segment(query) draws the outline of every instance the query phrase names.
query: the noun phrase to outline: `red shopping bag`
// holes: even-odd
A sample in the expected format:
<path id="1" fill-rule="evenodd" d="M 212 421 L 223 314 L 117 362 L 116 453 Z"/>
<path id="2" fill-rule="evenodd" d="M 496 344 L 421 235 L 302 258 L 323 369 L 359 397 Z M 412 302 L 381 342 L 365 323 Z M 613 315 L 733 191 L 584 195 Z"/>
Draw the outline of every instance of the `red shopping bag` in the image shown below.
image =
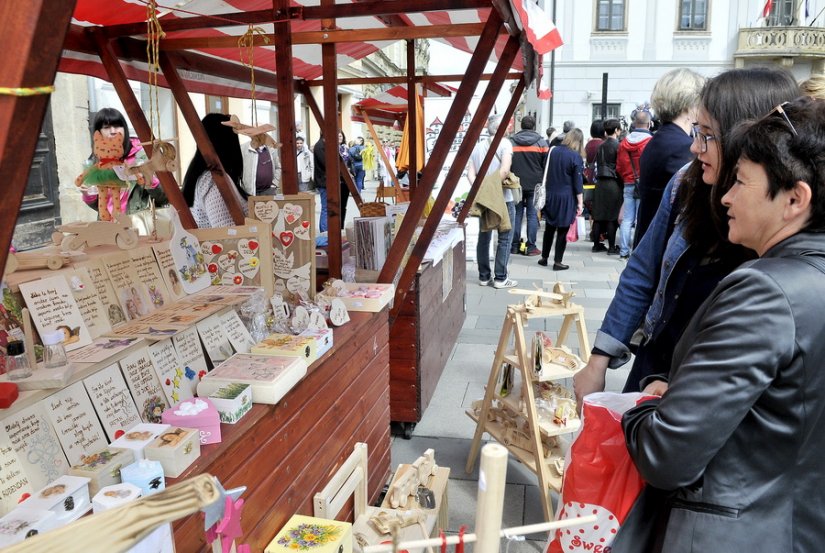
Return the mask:
<path id="1" fill-rule="evenodd" d="M 566 238 L 567 242 L 576 242 L 579 237 L 577 227 L 577 223 L 575 218 L 573 222 L 570 226 Z"/>
<path id="2" fill-rule="evenodd" d="M 579 528 L 575 527 L 557 530 L 547 547 L 547 553 L 574 553 L 579 552 L 608 553 L 613 539 L 643 487 L 644 483 L 628 453 L 621 425 L 622 414 L 647 395 L 639 393 L 620 394 L 609 392 L 589 394 L 584 399 L 582 413 L 583 429 L 571 446 L 564 474 L 561 499 L 563 503 L 557 514 L 558 521 L 588 515 L 597 515 L 597 521 Z"/>

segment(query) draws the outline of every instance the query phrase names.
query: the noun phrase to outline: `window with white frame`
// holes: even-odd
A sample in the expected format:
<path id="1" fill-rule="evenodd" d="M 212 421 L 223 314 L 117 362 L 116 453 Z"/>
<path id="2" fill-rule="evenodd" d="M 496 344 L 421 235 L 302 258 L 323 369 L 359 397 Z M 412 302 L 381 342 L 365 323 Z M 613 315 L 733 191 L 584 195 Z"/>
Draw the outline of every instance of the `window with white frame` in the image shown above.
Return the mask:
<path id="1" fill-rule="evenodd" d="M 625 31 L 625 0 L 597 0 L 597 8 L 596 31 Z"/>
<path id="2" fill-rule="evenodd" d="M 767 20 L 767 26 L 790 26 L 796 24 L 796 15 L 795 11 L 796 5 L 796 0 L 773 0 Z"/>
<path id="3" fill-rule="evenodd" d="M 605 119 L 619 119 L 621 112 L 621 103 L 606 103 L 606 116 L 603 118 L 601 114 L 601 103 L 592 103 L 592 116 L 591 120 Z"/>
<path id="4" fill-rule="evenodd" d="M 708 5 L 707 0 L 680 0 L 680 9 L 679 30 L 683 31 L 700 30 L 707 30 L 707 11 Z"/>

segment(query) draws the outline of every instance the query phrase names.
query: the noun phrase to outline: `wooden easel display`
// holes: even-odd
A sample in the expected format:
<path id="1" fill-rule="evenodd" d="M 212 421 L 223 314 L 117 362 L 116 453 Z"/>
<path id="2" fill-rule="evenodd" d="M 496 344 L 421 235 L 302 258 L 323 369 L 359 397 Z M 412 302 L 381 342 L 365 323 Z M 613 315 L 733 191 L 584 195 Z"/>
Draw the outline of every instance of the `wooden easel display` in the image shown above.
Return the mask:
<path id="1" fill-rule="evenodd" d="M 521 290 L 513 291 L 529 295 L 523 303 L 508 306 L 484 397 L 478 410 L 470 409 L 466 412 L 477 424 L 466 465 L 466 472 L 472 472 L 484 432 L 506 447 L 516 458 L 537 475 L 545 519 L 552 520 L 554 515 L 550 494 L 551 490 L 560 491 L 561 487 L 564 454 L 557 441 L 557 436 L 574 432 L 580 427 L 580 420 L 576 418 L 557 421 L 541 421 L 537 413 L 536 396 L 533 384 L 570 378 L 585 365 L 581 363 L 574 369 L 552 364 L 544 366 L 540 374 L 535 372 L 535 355 L 525 339 L 525 325 L 531 319 L 563 317 L 556 345 L 565 343 L 571 327 L 576 327 L 580 354 L 585 363 L 590 354 L 583 307 L 570 301 L 572 294 L 568 293 L 557 282 L 553 292 Z M 506 394 L 502 393 L 499 381 L 506 365 L 511 366 L 520 379 Z M 514 348 L 510 350 L 511 336 Z"/>

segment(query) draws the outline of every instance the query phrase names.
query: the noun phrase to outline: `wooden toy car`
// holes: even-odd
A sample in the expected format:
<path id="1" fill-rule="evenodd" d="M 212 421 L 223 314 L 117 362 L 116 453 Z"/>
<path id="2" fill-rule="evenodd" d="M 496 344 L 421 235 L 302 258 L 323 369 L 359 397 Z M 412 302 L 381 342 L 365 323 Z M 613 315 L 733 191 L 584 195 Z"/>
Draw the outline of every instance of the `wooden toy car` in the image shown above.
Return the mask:
<path id="1" fill-rule="evenodd" d="M 88 247 L 111 244 L 117 245 L 121 249 L 129 249 L 135 247 L 138 243 L 138 234 L 132 226 L 128 216 L 119 213 L 116 220 L 112 222 L 103 221 L 81 222 L 70 223 L 56 227 L 56 232 L 52 236 L 53 242 L 65 252 L 73 250 L 82 250 Z"/>

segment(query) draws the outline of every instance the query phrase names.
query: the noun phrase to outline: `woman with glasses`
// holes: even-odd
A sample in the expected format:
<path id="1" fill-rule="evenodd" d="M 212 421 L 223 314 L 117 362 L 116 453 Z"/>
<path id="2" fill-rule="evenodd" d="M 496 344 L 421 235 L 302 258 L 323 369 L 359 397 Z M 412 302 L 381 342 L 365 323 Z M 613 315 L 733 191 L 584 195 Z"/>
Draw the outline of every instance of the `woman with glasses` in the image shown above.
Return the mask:
<path id="1" fill-rule="evenodd" d="M 722 278 L 753 254 L 748 250 L 727 240 L 727 225 L 712 216 L 712 191 L 725 167 L 722 154 L 730 131 L 737 123 L 763 115 L 778 104 L 799 96 L 799 89 L 791 74 L 784 70 L 762 67 L 730 70 L 707 81 L 703 88 L 697 113 L 691 152 L 697 157 L 674 175 L 664 192 L 656 214 L 645 235 L 622 273 L 616 292 L 596 337 L 592 354 L 585 368 L 573 379 L 579 406 L 584 395 L 605 389 L 606 368 L 617 368 L 631 359 L 631 340 L 638 331 L 639 342 L 634 363 L 624 387 L 624 391 L 637 391 L 649 384 L 644 379 L 654 374 L 668 374 L 674 348 L 690 318 Z M 651 393 L 661 392 L 663 385 L 656 380 L 645 390 Z"/>
<path id="2" fill-rule="evenodd" d="M 666 492 L 666 497 L 650 488 L 644 491 L 613 542 L 613 553 L 644 551 L 678 553 L 721 551 L 759 551 L 809 553 L 822 551 L 822 506 L 825 502 L 823 459 L 825 455 L 825 340 L 825 277 L 825 101 L 804 97 L 779 107 L 760 119 L 743 123 L 725 138 L 725 167 L 714 195 L 727 221 L 729 241 L 755 251 L 759 258 L 743 265 L 724 278 L 693 316 L 674 352 L 668 389 L 662 398 L 645 401 L 624 415 L 623 424 L 628 449 L 644 481 Z M 655 520 L 646 516 L 657 505 Z"/>

